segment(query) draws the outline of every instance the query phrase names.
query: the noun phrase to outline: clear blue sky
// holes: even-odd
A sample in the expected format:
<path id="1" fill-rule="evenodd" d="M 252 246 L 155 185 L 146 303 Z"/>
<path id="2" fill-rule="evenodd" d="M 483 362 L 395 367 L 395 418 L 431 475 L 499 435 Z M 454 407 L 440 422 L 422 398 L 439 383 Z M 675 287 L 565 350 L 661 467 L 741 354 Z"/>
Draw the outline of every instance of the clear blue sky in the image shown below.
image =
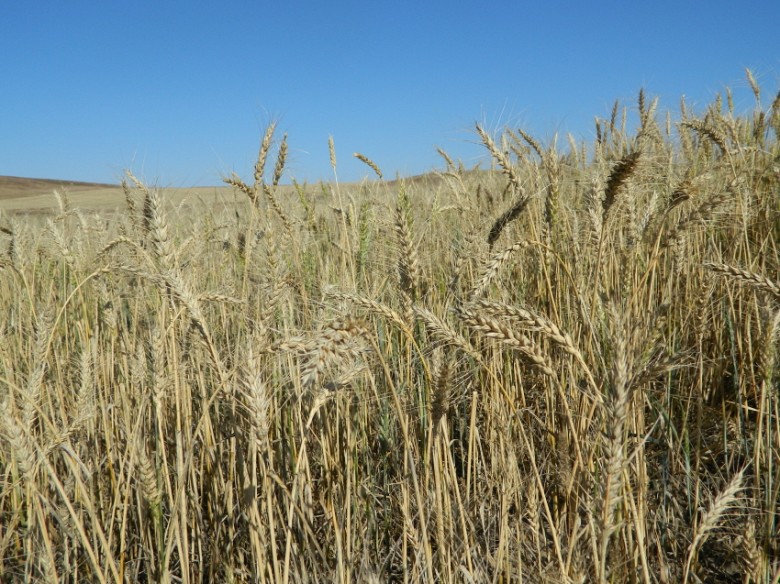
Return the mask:
<path id="1" fill-rule="evenodd" d="M 767 106 L 780 86 L 780 0 L 640 1 L 414 1 L 374 2 L 333 1 L 219 2 L 34 0 L 3 3 L 0 13 L 0 174 L 91 181 L 117 181 L 126 167 L 147 181 L 164 186 L 215 185 L 230 171 L 249 179 L 261 135 L 269 121 L 277 118 L 280 132 L 289 132 L 290 156 L 286 180 L 331 179 L 327 141 L 334 136 L 340 180 L 356 180 L 371 172 L 351 156 L 356 150 L 374 159 L 387 175 L 420 173 L 442 165 L 434 147 L 439 146 L 470 165 L 486 159 L 471 130 L 477 120 L 493 131 L 509 123 L 547 141 L 555 132 L 591 140 L 594 116 L 607 116 L 616 97 L 633 106 L 640 86 L 661 99 L 661 109 L 676 109 L 681 94 L 700 109 L 727 85 L 733 88 L 739 108 L 753 107 L 743 68 L 750 67 L 763 87 Z"/>

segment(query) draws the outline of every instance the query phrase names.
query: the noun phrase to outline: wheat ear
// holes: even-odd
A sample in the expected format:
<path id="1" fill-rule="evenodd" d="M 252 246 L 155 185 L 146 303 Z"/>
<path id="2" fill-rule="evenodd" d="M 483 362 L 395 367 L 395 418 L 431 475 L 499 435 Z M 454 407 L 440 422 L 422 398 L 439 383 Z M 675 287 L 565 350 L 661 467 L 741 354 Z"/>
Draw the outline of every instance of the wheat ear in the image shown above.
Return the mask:
<path id="1" fill-rule="evenodd" d="M 602 485 L 600 551 L 599 572 L 599 582 L 606 582 L 609 546 L 613 534 L 620 528 L 615 519 L 615 512 L 620 502 L 625 464 L 625 443 L 624 430 L 630 404 L 629 372 L 627 348 L 622 324 L 616 334 L 611 386 L 609 399 L 606 405 L 605 426 L 605 442 L 606 460 Z"/>
<path id="2" fill-rule="evenodd" d="M 523 193 L 515 202 L 511 207 L 495 220 L 488 234 L 487 242 L 491 249 L 501 233 L 509 223 L 517 219 L 526 207 L 530 198 Z"/>
<path id="3" fill-rule="evenodd" d="M 476 130 L 486 148 L 487 148 L 493 158 L 497 161 L 503 172 L 507 177 L 514 193 L 520 189 L 520 180 L 508 156 L 503 151 L 498 148 L 493 139 L 479 124 L 476 124 Z"/>
<path id="4" fill-rule="evenodd" d="M 273 137 L 276 127 L 276 122 L 271 122 L 267 128 L 262 140 L 260 148 L 254 169 L 254 188 L 254 199 L 256 199 L 260 191 L 263 180 L 267 158 L 271 147 Z"/>
<path id="5" fill-rule="evenodd" d="M 719 523 L 721 518 L 727 510 L 733 507 L 739 493 L 743 488 L 744 475 L 746 468 L 744 468 L 735 475 L 726 487 L 713 501 L 709 508 L 703 515 L 694 533 L 693 539 L 689 549 L 682 582 L 687 584 L 692 566 L 696 558 L 699 549 Z"/>
<path id="6" fill-rule="evenodd" d="M 379 179 L 383 179 L 383 174 L 378 166 L 375 162 L 364 155 L 356 152 L 353 156 L 371 168 L 373 172 L 377 175 Z"/>
<path id="7" fill-rule="evenodd" d="M 739 283 L 753 287 L 760 291 L 767 292 L 773 296 L 776 300 L 780 300 L 780 286 L 765 276 L 736 267 L 721 263 L 708 262 L 704 264 L 706 268 L 718 274 L 729 277 Z"/>
<path id="8" fill-rule="evenodd" d="M 470 297 L 476 299 L 482 296 L 500 269 L 513 254 L 522 249 L 528 245 L 528 241 L 518 241 L 508 248 L 492 256 L 483 271 L 482 274 L 471 292 Z"/>
<path id="9" fill-rule="evenodd" d="M 517 332 L 498 320 L 483 316 L 474 311 L 464 307 L 458 311 L 461 319 L 467 327 L 480 333 L 487 338 L 496 340 L 516 350 L 528 360 L 530 364 L 546 375 L 558 379 L 547 358 L 538 346 L 529 338 Z"/>
<path id="10" fill-rule="evenodd" d="M 609 176 L 607 182 L 603 202 L 602 222 L 605 222 L 610 210 L 615 203 L 617 194 L 635 171 L 640 159 L 640 151 L 637 150 L 626 155 L 616 164 Z"/>

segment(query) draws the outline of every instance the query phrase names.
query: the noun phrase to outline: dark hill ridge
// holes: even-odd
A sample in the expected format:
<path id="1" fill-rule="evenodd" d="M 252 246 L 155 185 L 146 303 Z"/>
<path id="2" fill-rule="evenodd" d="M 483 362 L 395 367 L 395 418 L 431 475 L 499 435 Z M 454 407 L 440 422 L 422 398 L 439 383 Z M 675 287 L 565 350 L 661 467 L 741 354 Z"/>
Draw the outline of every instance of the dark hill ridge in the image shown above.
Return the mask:
<path id="1" fill-rule="evenodd" d="M 28 178 L 8 176 L 0 176 L 0 199 L 15 198 L 50 193 L 54 190 L 60 188 L 76 188 L 80 190 L 106 188 L 116 187 L 116 185 L 86 182 L 49 179 Z"/>

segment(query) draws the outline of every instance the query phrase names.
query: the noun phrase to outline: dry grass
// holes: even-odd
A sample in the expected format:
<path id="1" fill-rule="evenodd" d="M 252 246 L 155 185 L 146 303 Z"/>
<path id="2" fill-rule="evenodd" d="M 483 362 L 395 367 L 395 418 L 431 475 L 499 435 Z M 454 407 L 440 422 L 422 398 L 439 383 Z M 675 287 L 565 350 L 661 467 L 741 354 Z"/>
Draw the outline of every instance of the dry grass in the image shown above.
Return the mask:
<path id="1" fill-rule="evenodd" d="M 698 117 L 684 110 L 676 132 L 657 125 L 657 102 L 639 94 L 637 135 L 628 135 L 619 104 L 598 125 L 596 143 L 562 152 L 514 129 L 494 138 L 478 127 L 476 132 L 497 165 L 496 171 L 469 171 L 441 151 L 448 168 L 437 180 L 282 186 L 288 146 L 271 125 L 263 137 L 250 180 L 225 178 L 235 196 L 182 205 L 130 175 L 119 196 L 124 212 L 100 216 L 87 214 L 65 192 L 47 217 L 0 215 L 0 581 L 133 582 L 777 582 L 780 577 L 780 403 L 777 346 L 780 324 L 777 101 L 761 111 L 759 88 L 751 77 L 757 111 L 741 117 L 715 103 Z M 336 174 L 336 147 L 330 139 L 330 159 Z M 378 166 L 358 155 L 380 178 Z"/>

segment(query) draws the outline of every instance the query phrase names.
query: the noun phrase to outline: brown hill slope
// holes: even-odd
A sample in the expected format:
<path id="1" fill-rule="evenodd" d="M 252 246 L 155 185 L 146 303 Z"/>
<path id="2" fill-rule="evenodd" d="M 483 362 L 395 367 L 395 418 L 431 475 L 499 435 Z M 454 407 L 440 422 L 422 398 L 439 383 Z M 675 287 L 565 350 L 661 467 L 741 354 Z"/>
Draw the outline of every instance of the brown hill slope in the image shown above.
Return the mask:
<path id="1" fill-rule="evenodd" d="M 77 188 L 78 190 L 103 189 L 117 185 L 113 185 L 85 182 L 61 180 L 30 178 L 7 176 L 0 176 L 0 199 L 16 198 L 44 194 L 49 194 L 54 190 L 60 188 Z"/>

